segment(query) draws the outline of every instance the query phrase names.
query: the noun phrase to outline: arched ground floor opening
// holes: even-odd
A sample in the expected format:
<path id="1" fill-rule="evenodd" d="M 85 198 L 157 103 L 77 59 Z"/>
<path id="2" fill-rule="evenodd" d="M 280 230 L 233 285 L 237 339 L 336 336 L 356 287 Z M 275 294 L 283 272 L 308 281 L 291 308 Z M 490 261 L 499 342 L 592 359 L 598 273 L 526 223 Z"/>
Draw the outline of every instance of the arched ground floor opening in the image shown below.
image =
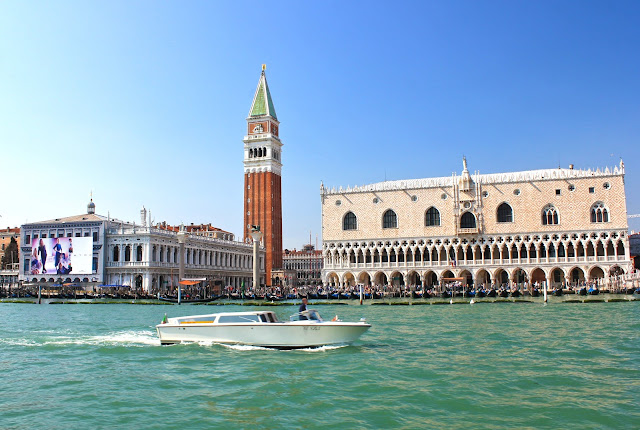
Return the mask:
<path id="1" fill-rule="evenodd" d="M 565 273 L 562 269 L 558 268 L 554 268 L 551 272 L 551 287 L 555 288 L 556 287 L 560 287 L 564 285 L 565 281 Z"/>
<path id="2" fill-rule="evenodd" d="M 396 271 L 391 274 L 391 283 L 393 287 L 396 287 L 405 286 L 404 277 L 400 272 Z"/>
<path id="3" fill-rule="evenodd" d="M 546 281 L 546 276 L 544 271 L 540 268 L 536 268 L 531 271 L 531 283 L 534 285 L 540 285 L 544 282 Z"/>
<path id="4" fill-rule="evenodd" d="M 585 281 L 585 276 L 584 272 L 581 268 L 577 267 L 574 267 L 570 272 L 570 282 L 573 284 L 577 284 L 584 283 Z"/>
<path id="5" fill-rule="evenodd" d="M 490 273 L 486 270 L 484 269 L 480 269 L 476 274 L 476 284 L 478 287 L 483 286 L 488 287 L 491 283 L 491 277 Z"/>
<path id="6" fill-rule="evenodd" d="M 438 284 L 438 278 L 435 272 L 431 271 L 427 271 L 425 275 L 425 283 L 427 287 L 433 287 L 433 286 Z"/>
<path id="7" fill-rule="evenodd" d="M 348 287 L 355 286 L 356 282 L 355 277 L 351 272 L 344 273 L 342 285 L 346 287 Z"/>
<path id="8" fill-rule="evenodd" d="M 374 276 L 374 284 L 378 286 L 386 286 L 387 284 L 387 277 L 385 273 L 381 272 L 377 272 Z"/>
<path id="9" fill-rule="evenodd" d="M 361 272 L 358 276 L 358 283 L 366 286 L 370 286 L 371 284 L 371 279 L 370 275 L 366 272 Z"/>

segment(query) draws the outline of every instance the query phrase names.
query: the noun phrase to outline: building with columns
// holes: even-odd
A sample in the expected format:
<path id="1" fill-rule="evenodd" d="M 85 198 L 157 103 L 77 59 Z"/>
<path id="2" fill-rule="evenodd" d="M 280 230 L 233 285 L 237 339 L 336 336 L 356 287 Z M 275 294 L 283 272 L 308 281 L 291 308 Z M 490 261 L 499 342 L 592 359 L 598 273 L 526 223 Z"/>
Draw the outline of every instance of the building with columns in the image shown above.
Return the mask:
<path id="1" fill-rule="evenodd" d="M 266 263 L 265 267 L 267 284 L 271 285 L 281 282 L 272 272 L 283 267 L 282 250 L 282 222 L 281 179 L 282 167 L 281 156 L 283 144 L 279 136 L 279 124 L 265 75 L 265 65 L 263 68 L 247 120 L 247 134 L 244 138 L 244 236 L 245 243 L 250 241 L 252 227 L 257 225 L 263 234 L 263 241 L 266 252 Z"/>
<path id="2" fill-rule="evenodd" d="M 613 168 L 580 170 L 574 167 L 492 174 L 469 173 L 465 158 L 462 173 L 446 177 L 390 181 L 355 187 L 321 188 L 324 267 L 322 273 L 323 283 L 338 285 L 370 284 L 377 285 L 435 285 L 446 278 L 465 278 L 468 284 L 531 283 L 545 281 L 552 286 L 599 280 L 633 271 L 630 259 L 623 162 Z"/>
<path id="3" fill-rule="evenodd" d="M 318 250 L 311 244 L 306 244 L 302 250 L 292 250 L 284 249 L 283 262 L 285 271 L 291 276 L 290 280 L 287 276 L 287 284 L 293 287 L 314 286 L 322 284 L 321 274 L 323 262 L 322 251 Z"/>
<path id="4" fill-rule="evenodd" d="M 22 256 L 19 271 L 19 278 L 22 282 L 37 283 L 45 286 L 72 282 L 83 287 L 102 286 L 126 286 L 152 293 L 177 286 L 181 279 L 206 278 L 206 283 L 214 287 L 252 285 L 253 273 L 253 249 L 251 244 L 235 241 L 233 234 L 205 224 L 176 227 L 165 223 L 152 225 L 147 218 L 147 210 L 142 208 L 140 224 L 126 222 L 96 214 L 95 204 L 91 201 L 85 214 L 22 225 Z M 31 253 L 31 242 L 33 238 L 91 237 L 93 246 L 92 272 L 80 275 L 32 274 L 31 261 L 34 257 Z M 259 258 L 260 273 L 264 274 L 264 249 L 260 249 Z"/>

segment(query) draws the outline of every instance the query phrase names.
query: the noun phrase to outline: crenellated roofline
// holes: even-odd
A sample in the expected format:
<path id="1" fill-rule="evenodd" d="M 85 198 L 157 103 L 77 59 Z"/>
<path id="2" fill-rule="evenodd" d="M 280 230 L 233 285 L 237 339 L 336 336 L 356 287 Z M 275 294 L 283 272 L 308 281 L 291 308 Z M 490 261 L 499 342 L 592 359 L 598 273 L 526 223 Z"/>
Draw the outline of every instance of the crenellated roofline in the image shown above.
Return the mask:
<path id="1" fill-rule="evenodd" d="M 562 179 L 598 177 L 625 176 L 624 164 L 621 160 L 620 165 L 612 168 L 607 167 L 603 169 L 569 169 L 563 168 L 535 170 L 489 174 L 480 174 L 476 172 L 472 177 L 474 182 L 484 185 L 491 184 L 520 183 L 534 181 L 548 181 Z M 321 184 L 321 194 L 327 195 L 347 193 L 357 193 L 429 188 L 452 187 L 461 177 L 455 173 L 451 176 L 443 177 L 387 181 L 359 186 L 336 187 L 328 188 Z"/>

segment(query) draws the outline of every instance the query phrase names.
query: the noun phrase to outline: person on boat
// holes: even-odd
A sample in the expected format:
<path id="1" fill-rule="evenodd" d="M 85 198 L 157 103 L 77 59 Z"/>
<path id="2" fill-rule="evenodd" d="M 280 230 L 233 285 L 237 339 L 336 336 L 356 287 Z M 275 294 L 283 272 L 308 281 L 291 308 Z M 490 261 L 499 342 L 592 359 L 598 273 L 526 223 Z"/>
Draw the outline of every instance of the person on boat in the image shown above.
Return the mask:
<path id="1" fill-rule="evenodd" d="M 299 308 L 299 320 L 308 320 L 308 317 L 302 313 L 307 311 L 307 303 L 308 301 L 306 297 L 303 297 L 302 299 L 302 303 Z"/>

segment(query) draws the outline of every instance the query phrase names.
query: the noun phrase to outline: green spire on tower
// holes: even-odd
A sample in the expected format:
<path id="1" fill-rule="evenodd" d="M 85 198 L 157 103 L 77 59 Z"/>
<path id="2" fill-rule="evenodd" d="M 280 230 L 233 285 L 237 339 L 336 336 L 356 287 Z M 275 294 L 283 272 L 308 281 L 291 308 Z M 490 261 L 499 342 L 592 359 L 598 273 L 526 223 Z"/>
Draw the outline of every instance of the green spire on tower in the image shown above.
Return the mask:
<path id="1" fill-rule="evenodd" d="M 262 71 L 259 82 L 249 114 L 250 117 L 263 116 L 270 116 L 277 120 L 277 116 L 275 110 L 266 79 L 265 70 L 267 66 L 263 64 Z"/>

